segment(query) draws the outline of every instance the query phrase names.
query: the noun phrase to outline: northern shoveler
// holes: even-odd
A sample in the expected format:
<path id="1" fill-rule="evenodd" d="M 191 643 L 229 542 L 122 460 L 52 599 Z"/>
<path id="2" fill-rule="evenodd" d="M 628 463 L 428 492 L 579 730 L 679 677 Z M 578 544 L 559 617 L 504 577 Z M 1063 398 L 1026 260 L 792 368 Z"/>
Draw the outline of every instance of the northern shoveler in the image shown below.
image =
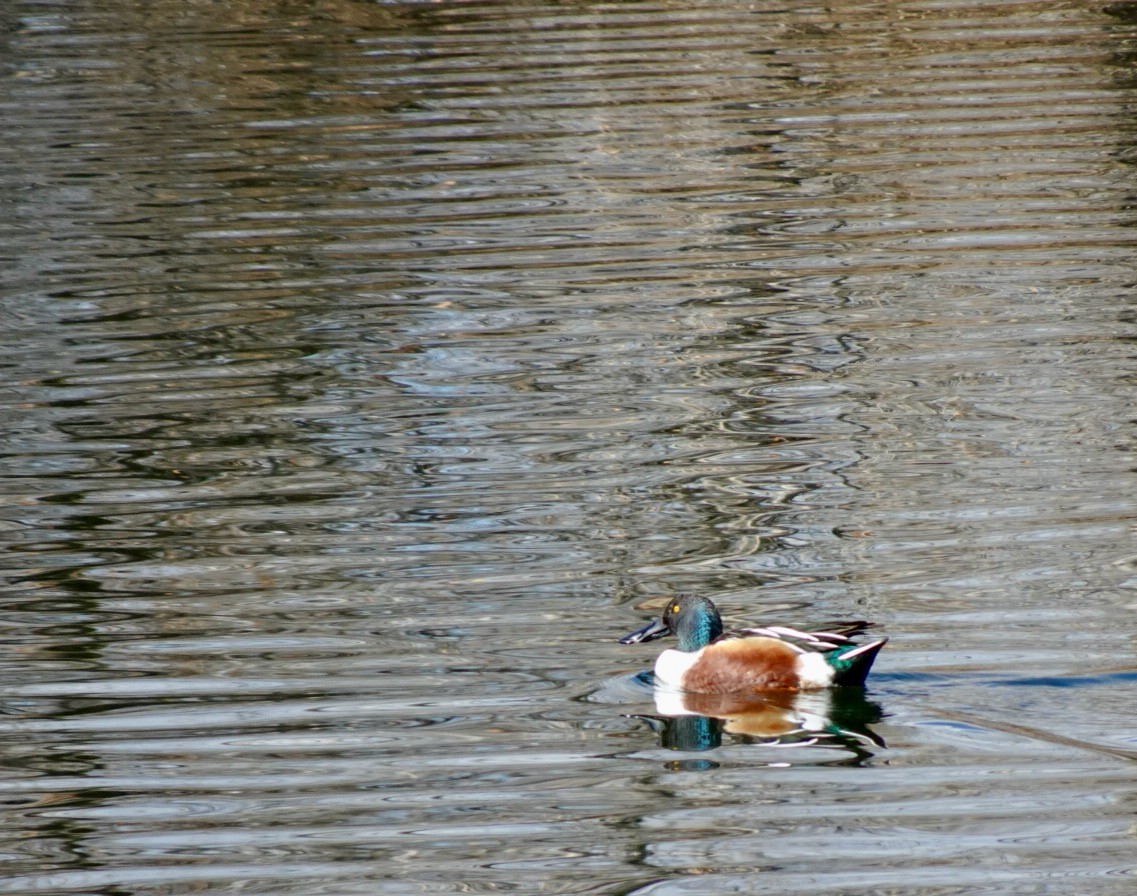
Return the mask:
<path id="1" fill-rule="evenodd" d="M 769 690 L 807 690 L 838 686 L 862 686 L 877 655 L 888 639 L 884 638 L 859 645 L 852 639 L 871 625 L 865 622 L 843 623 L 833 632 L 807 632 L 780 626 L 750 628 L 724 633 L 721 617 L 710 599 L 683 594 L 670 600 L 661 618 L 618 640 L 625 645 L 646 642 L 672 633 L 678 636 L 678 649 L 666 649 L 657 659 L 654 669 L 657 683 L 695 693 L 736 694 Z"/>

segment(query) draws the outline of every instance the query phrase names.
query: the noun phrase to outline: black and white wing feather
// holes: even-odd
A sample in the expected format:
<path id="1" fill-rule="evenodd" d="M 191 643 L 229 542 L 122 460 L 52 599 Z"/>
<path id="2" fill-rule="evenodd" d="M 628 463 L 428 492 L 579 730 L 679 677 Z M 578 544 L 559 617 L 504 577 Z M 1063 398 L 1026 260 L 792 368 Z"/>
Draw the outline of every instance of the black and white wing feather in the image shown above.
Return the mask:
<path id="1" fill-rule="evenodd" d="M 748 628 L 725 633 L 722 638 L 766 637 L 782 641 L 801 653 L 815 652 L 826 653 L 855 644 L 854 638 L 874 624 L 863 621 L 835 623 L 831 631 L 805 631 L 778 625 Z"/>

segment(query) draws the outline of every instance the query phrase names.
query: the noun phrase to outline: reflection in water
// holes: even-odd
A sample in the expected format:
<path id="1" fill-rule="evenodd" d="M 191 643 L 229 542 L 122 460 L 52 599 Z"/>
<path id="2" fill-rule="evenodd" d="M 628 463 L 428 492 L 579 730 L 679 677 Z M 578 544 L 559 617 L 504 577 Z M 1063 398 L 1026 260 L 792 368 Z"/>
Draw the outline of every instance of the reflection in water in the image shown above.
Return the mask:
<path id="1" fill-rule="evenodd" d="M 0 655 L 0 892 L 188 895 L 204 888 L 281 894 L 560 893 L 884 892 L 922 895 L 991 890 L 1129 896 L 1133 869 L 1132 698 L 1116 679 L 1074 688 L 1003 686 L 1025 670 L 1059 680 L 1132 663 L 1135 635 L 1135 343 L 1133 7 L 1068 1 L 878 0 L 860 4 L 756 3 L 745 0 L 375 2 L 213 3 L 13 0 L 0 6 L 5 165 L 0 167 L 1 546 L 4 648 Z M 667 750 L 634 719 L 648 692 L 596 691 L 629 661 L 605 634 L 645 593 L 713 591 L 731 618 L 756 619 L 798 607 L 818 618 L 880 619 L 896 637 L 872 681 L 890 713 L 877 723 L 871 704 L 695 708 L 657 716 Z M 658 758 L 718 765 L 712 774 L 660 773 Z M 1071 748 L 1075 736 L 1112 748 L 1099 754 Z M 754 755 L 791 756 L 787 770 Z"/>
<path id="2" fill-rule="evenodd" d="M 883 749 L 886 743 L 869 727 L 884 718 L 880 705 L 867 699 L 862 688 L 840 688 L 808 692 L 772 691 L 750 695 L 725 695 L 685 693 L 659 686 L 652 689 L 657 715 L 639 717 L 651 721 L 664 748 L 682 751 L 703 751 L 722 746 L 724 733 L 737 742 L 787 748 L 825 747 L 847 750 L 859 760 L 871 757 L 876 749 Z"/>

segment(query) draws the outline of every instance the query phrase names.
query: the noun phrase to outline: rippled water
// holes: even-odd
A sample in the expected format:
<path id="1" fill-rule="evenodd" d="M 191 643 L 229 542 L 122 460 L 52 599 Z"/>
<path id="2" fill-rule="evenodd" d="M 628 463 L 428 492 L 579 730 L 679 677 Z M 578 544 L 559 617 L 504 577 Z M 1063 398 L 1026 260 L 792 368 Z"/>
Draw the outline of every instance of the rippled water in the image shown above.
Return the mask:
<path id="1" fill-rule="evenodd" d="M 5 561 L 0 739 L 0 893 L 578 893 L 649 896 L 734 893 L 1132 893 L 1134 885 L 1137 656 L 1135 194 L 1137 7 L 1130 4 L 913 2 L 834 5 L 630 0 L 619 4 L 454 2 L 202 3 L 16 2 L 0 11 L 3 438 L 0 531 Z M 658 702 L 643 675 L 655 651 L 615 644 L 678 588 L 712 595 L 732 622 L 873 618 L 892 636 L 866 692 L 729 704 Z"/>

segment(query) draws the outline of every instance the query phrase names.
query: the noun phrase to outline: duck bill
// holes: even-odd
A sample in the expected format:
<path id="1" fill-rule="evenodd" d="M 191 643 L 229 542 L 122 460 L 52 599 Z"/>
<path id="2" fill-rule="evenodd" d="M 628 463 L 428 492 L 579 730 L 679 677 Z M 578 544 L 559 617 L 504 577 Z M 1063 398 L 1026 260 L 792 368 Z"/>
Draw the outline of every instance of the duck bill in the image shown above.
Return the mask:
<path id="1" fill-rule="evenodd" d="M 620 638 L 619 643 L 627 645 L 650 641 L 666 635 L 671 634 L 671 628 L 662 621 L 657 619 L 640 629 L 630 633 Z"/>

